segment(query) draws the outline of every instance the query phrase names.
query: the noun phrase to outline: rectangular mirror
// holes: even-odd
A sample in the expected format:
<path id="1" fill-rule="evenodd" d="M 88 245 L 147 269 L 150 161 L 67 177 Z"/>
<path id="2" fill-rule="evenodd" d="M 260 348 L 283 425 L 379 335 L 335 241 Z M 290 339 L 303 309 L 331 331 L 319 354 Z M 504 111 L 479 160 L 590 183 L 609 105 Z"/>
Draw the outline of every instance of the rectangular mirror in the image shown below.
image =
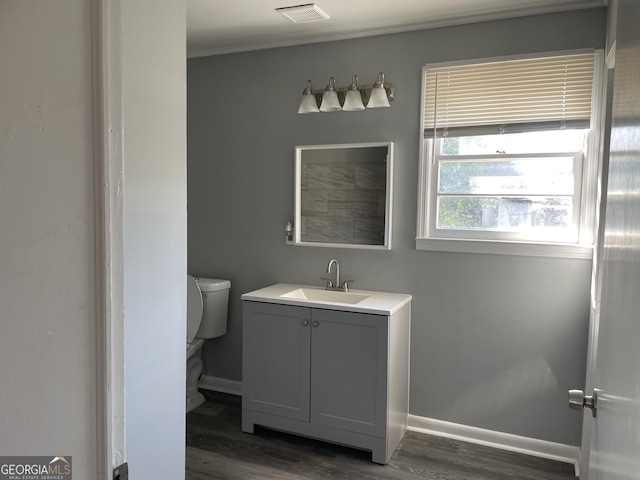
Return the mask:
<path id="1" fill-rule="evenodd" d="M 349 248 L 391 249 L 392 178 L 393 166 L 393 142 L 388 142 L 353 144 L 296 146 L 295 151 L 295 201 L 294 244 L 301 245 Z"/>

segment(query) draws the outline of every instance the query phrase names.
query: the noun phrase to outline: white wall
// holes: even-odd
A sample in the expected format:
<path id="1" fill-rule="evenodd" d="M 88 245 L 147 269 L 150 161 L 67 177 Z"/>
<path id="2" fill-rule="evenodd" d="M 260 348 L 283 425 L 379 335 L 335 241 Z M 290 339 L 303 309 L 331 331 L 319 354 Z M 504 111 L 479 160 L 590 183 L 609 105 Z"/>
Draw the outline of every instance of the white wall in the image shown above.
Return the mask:
<path id="1" fill-rule="evenodd" d="M 91 50 L 92 40 L 90 3 L 82 0 L 49 1 L 27 0 L 2 0 L 0 4 L 0 359 L 0 455 L 72 455 L 74 479 L 96 479 L 96 321 L 94 241 L 94 209 Z"/>
<path id="2" fill-rule="evenodd" d="M 93 63 L 100 48 L 93 50 L 102 0 L 0 0 L 0 302 L 0 455 L 72 455 L 74 479 L 98 479 L 98 448 L 97 344 L 96 283 L 96 228 L 94 175 L 101 162 L 94 160 L 93 121 L 102 112 L 94 111 L 93 102 L 100 92 L 94 89 Z M 125 211 L 124 289 L 125 295 L 125 380 L 126 398 L 126 457 L 132 478 L 184 479 L 186 206 L 185 1 L 122 0 L 115 30 L 122 49 L 109 58 L 122 67 L 122 85 Z"/>
<path id="3" fill-rule="evenodd" d="M 125 370 L 126 457 L 132 479 L 176 480 L 184 477 L 185 411 L 186 269 L 186 13 L 184 0 L 123 0 L 122 5 L 122 67 L 125 176 L 124 184 Z"/>

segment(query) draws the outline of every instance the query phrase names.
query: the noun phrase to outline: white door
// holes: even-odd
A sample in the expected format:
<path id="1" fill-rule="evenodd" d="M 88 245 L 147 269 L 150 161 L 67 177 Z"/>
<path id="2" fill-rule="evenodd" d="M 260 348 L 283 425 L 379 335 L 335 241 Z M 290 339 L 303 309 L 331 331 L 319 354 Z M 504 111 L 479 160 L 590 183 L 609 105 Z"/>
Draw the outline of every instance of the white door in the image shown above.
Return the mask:
<path id="1" fill-rule="evenodd" d="M 594 369 L 592 385 L 597 391 L 597 415 L 590 420 L 591 440 L 589 445 L 583 445 L 589 456 L 586 474 L 590 480 L 640 479 L 640 250 L 640 81 L 640 31 L 636 28 L 640 16 L 640 4 L 635 0 L 619 0 L 618 5 L 618 19 L 610 157 L 606 215 L 600 280 L 601 300 Z"/>

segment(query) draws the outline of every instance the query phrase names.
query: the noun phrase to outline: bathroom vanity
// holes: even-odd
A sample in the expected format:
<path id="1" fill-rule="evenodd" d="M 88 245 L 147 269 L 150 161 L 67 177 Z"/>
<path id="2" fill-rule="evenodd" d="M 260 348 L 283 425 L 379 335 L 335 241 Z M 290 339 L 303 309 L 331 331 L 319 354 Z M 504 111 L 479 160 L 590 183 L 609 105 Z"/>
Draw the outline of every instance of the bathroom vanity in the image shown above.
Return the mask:
<path id="1" fill-rule="evenodd" d="M 383 464 L 388 462 L 406 431 L 408 412 L 410 314 L 411 296 L 407 295 L 355 290 L 345 293 L 298 285 L 278 284 L 243 295 L 243 373 L 242 430 L 251 434 L 257 425 L 372 451 L 372 462 Z"/>

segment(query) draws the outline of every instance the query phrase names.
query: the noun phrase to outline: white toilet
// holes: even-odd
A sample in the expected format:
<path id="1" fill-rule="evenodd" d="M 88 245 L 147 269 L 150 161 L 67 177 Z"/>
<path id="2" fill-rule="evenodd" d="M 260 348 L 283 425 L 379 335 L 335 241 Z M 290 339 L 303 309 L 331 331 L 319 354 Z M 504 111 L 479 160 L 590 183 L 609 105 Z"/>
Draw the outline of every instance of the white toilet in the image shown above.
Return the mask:
<path id="1" fill-rule="evenodd" d="M 197 278 L 187 275 L 187 349 L 186 356 L 187 360 L 186 371 L 186 412 L 190 411 L 202 404 L 205 400 L 204 396 L 198 392 L 198 381 L 202 373 L 203 367 L 201 356 L 201 348 L 206 339 L 222 336 L 226 333 L 227 325 L 228 303 L 229 291 L 231 284 L 229 280 L 201 278 Z"/>

